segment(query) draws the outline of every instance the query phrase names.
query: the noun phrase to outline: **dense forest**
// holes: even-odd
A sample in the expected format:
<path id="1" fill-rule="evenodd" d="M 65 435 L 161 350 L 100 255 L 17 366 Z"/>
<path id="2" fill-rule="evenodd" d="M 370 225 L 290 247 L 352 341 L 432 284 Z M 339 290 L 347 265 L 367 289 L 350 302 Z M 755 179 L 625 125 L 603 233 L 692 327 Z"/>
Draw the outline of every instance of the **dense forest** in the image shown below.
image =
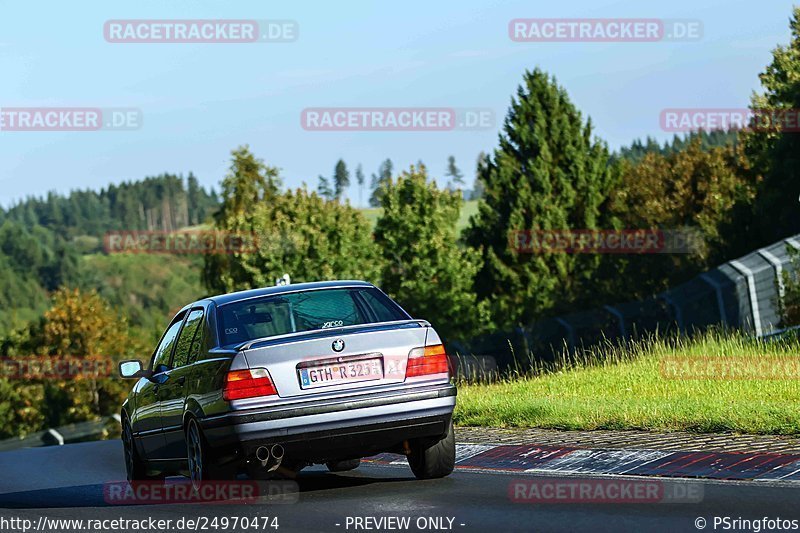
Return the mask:
<path id="1" fill-rule="evenodd" d="M 42 226 L 68 239 L 83 235 L 100 237 L 108 230 L 171 230 L 202 223 L 218 206 L 218 198 L 213 188 L 209 191 L 203 188 L 193 174 L 189 173 L 188 178 L 169 174 L 109 186 L 99 191 L 77 190 L 65 196 L 51 192 L 44 198 L 27 198 L 0 212 L 0 221 L 9 220 L 20 223 L 26 227 Z"/>
<path id="2" fill-rule="evenodd" d="M 200 224 L 208 220 L 219 204 L 216 193 L 201 186 L 191 172 L 187 178 L 168 174 L 110 186 L 99 191 L 81 190 L 62 195 L 52 192 L 43 198 L 27 198 L 0 212 L 0 336 L 26 324 L 44 311 L 50 293 L 62 286 L 72 286 L 98 290 L 110 303 L 127 307 L 133 326 L 144 330 L 146 339 L 152 338 L 178 297 L 191 298 L 203 291 L 198 280 L 202 259 L 195 257 L 176 257 L 110 256 L 102 252 L 104 233 L 117 230 L 156 230 L 169 231 Z"/>

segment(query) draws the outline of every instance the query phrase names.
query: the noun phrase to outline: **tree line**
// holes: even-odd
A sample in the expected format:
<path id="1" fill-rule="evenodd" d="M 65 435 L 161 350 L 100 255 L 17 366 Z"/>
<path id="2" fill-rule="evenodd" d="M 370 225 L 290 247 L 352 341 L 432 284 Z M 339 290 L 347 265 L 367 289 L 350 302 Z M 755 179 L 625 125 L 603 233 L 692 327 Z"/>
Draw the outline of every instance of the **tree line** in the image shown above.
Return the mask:
<path id="1" fill-rule="evenodd" d="M 323 199 L 341 201 L 344 197 L 345 192 L 351 184 L 350 173 L 344 159 L 339 159 L 335 164 L 333 174 L 330 178 L 319 175 L 316 191 Z M 369 196 L 368 203 L 369 207 L 380 207 L 384 189 L 393 176 L 394 164 L 388 157 L 379 166 L 377 172 L 372 174 L 368 187 Z M 446 186 L 448 190 L 464 189 L 466 183 L 462 172 L 457 165 L 454 156 L 450 155 L 447 160 L 447 168 L 444 175 L 447 179 Z M 355 171 L 355 178 L 358 191 L 358 207 L 363 206 L 363 195 L 366 179 L 362 165 L 359 163 Z M 476 200 L 480 198 L 481 188 L 478 176 L 476 177 L 472 189 L 465 191 L 465 198 Z M 478 158 L 479 164 L 483 159 L 485 154 L 480 154 Z"/>
<path id="2" fill-rule="evenodd" d="M 218 206 L 218 199 L 215 191 L 205 189 L 190 172 L 186 179 L 179 175 L 166 174 L 137 181 L 129 181 L 111 185 L 99 191 L 87 190 L 76 190 L 64 196 L 51 191 L 45 198 L 32 197 L 21 201 L 4 210 L 0 209 L 0 222 L 7 220 L 19 223 L 27 227 L 42 226 L 68 238 L 84 235 L 99 236 L 110 230 L 161 230 L 168 231 L 204 222 Z"/>

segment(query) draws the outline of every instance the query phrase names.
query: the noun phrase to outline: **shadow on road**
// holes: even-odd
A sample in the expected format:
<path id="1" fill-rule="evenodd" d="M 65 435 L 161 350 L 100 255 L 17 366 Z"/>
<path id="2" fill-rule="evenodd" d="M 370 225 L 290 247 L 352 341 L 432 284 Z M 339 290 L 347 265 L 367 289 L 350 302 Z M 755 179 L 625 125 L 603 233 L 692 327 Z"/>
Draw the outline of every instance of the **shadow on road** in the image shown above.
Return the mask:
<path id="1" fill-rule="evenodd" d="M 4 493 L 0 495 L 0 508 L 15 509 L 66 508 L 117 507 L 164 505 L 165 501 L 109 502 L 105 494 L 108 484 L 87 484 L 53 488 Z M 401 483 L 415 483 L 414 477 L 374 477 L 362 475 L 358 473 L 336 474 L 314 471 L 301 473 L 295 481 L 301 498 L 303 493 L 311 493 L 330 490 L 345 490 L 351 488 L 358 488 L 374 484 Z M 196 501 L 182 502 L 169 501 L 168 505 L 230 505 L 239 503 L 232 501 L 223 501 L 201 502 Z M 185 483 L 184 478 L 169 479 L 169 483 Z M 266 501 L 267 505 L 285 505 L 286 502 L 277 503 Z"/>

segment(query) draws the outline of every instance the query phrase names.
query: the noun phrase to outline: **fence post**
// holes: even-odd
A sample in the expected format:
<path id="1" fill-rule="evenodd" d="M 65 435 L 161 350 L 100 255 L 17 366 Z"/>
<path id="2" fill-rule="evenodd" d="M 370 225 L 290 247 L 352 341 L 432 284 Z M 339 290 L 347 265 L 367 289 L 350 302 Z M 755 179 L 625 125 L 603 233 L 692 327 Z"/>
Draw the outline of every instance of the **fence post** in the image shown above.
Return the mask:
<path id="1" fill-rule="evenodd" d="M 748 293 L 750 301 L 751 315 L 754 325 L 756 336 L 761 338 L 762 334 L 762 331 L 759 306 L 758 303 L 754 275 L 753 271 L 737 260 L 728 262 L 731 266 L 745 277 L 748 288 Z"/>
<path id="2" fill-rule="evenodd" d="M 51 428 L 47 430 L 47 434 L 51 435 L 55 440 L 57 444 L 61 446 L 65 444 L 65 441 L 63 437 L 59 432 L 52 428 Z"/>
<path id="3" fill-rule="evenodd" d="M 772 265 L 775 271 L 779 295 L 782 302 L 785 294 L 785 288 L 782 277 L 782 263 L 775 255 L 765 249 L 763 249 L 756 252 Z"/>

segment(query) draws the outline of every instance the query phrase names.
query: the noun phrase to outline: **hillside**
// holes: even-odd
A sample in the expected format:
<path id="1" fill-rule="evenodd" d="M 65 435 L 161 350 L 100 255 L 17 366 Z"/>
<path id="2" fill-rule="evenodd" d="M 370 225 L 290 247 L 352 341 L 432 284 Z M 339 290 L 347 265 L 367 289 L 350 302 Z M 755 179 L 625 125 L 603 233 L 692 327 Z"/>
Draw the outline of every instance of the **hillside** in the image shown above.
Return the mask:
<path id="1" fill-rule="evenodd" d="M 52 219 L 48 210 L 57 202 L 54 196 L 49 202 L 21 204 L 7 215 L 2 236 L 10 244 L 3 246 L 9 250 L 30 250 L 34 245 L 44 249 L 31 260 L 20 260 L 26 255 L 15 251 L 11 257 L 0 253 L 0 270 L 6 271 L 0 282 L 0 300 L 6 304 L 0 307 L 0 338 L 36 319 L 47 307 L 48 293 L 53 287 L 44 286 L 41 276 L 30 264 L 41 260 L 43 272 L 51 272 L 59 262 L 69 266 L 58 279 L 65 278 L 67 284 L 86 290 L 96 289 L 113 307 L 124 313 L 138 337 L 149 342 L 157 340 L 168 317 L 185 303 L 203 296 L 207 292 L 200 279 L 203 260 L 201 256 L 107 254 L 103 252 L 101 235 L 109 229 L 122 227 L 122 221 L 114 219 L 115 207 L 103 207 L 101 217 L 90 214 L 72 219 L 80 221 L 66 230 L 52 224 L 33 230 L 27 229 L 23 212 L 33 205 L 38 213 L 30 217 L 40 222 Z M 469 216 L 477 212 L 477 201 L 467 201 L 462 210 L 457 226 L 459 232 L 467 225 Z M 91 199 L 99 206 L 106 192 L 95 194 L 84 190 L 74 196 L 80 200 Z M 381 213 L 381 208 L 363 208 L 362 212 L 373 228 Z M 206 229 L 209 224 L 192 224 L 182 229 Z M 161 221 L 159 203 L 152 219 Z M 207 218 L 211 208 L 207 198 L 204 208 Z M 182 195 L 179 185 L 173 185 L 177 197 Z M 105 220 L 106 228 L 96 224 L 98 218 Z M 58 253 L 65 254 L 61 261 L 57 257 Z M 70 205 L 82 206 L 79 200 Z M 131 229 L 147 229 L 136 226 Z"/>

